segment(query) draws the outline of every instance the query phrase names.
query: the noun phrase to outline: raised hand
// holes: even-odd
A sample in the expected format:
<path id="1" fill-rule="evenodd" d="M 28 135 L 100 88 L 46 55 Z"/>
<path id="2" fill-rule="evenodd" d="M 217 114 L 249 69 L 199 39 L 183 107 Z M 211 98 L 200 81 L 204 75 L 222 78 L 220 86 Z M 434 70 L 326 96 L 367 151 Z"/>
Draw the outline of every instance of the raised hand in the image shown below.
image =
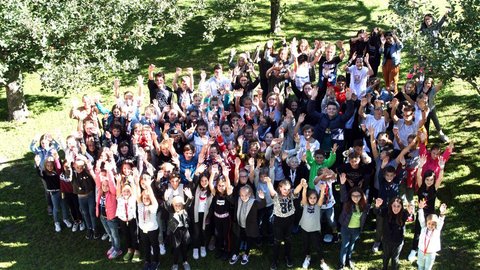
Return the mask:
<path id="1" fill-rule="evenodd" d="M 438 159 L 438 164 L 441 169 L 444 170 L 445 166 L 445 162 L 446 163 L 444 158 L 442 157 L 444 156 L 439 156 Z"/>
<path id="2" fill-rule="evenodd" d="M 383 204 L 383 199 L 379 198 L 378 197 L 375 201 L 375 207 L 378 208 Z"/>
<path id="3" fill-rule="evenodd" d="M 264 199 L 265 197 L 265 192 L 264 194 L 263 190 L 258 190 L 258 196 L 260 199 Z"/>
<path id="4" fill-rule="evenodd" d="M 425 155 L 421 155 L 418 162 L 418 168 L 422 168 L 426 163 L 427 161 L 427 156 Z"/>
<path id="5" fill-rule="evenodd" d="M 423 209 L 427 204 L 426 205 L 426 201 L 424 198 L 422 201 L 421 199 L 418 203 L 418 207 L 419 209 Z"/>
<path id="6" fill-rule="evenodd" d="M 188 188 L 184 188 L 184 195 L 190 199 L 194 198 L 193 197 L 191 189 L 187 187 Z"/>
<path id="7" fill-rule="evenodd" d="M 340 182 L 343 186 L 345 184 L 347 180 L 345 172 L 344 174 L 343 172 L 340 176 Z"/>
<path id="8" fill-rule="evenodd" d="M 447 209 L 447 205 L 444 203 L 442 203 L 440 207 L 440 213 L 441 215 L 445 215 Z"/>

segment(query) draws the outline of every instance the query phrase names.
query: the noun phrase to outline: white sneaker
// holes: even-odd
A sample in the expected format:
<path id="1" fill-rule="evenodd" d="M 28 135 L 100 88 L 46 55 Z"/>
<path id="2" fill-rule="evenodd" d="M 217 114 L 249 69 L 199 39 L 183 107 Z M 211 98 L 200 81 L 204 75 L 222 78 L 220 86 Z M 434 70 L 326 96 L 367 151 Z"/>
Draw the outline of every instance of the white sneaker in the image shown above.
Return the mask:
<path id="1" fill-rule="evenodd" d="M 200 259 L 199 258 L 199 252 L 198 248 L 194 248 L 193 251 L 193 258 L 196 260 Z"/>
<path id="2" fill-rule="evenodd" d="M 239 256 L 235 254 L 233 255 L 232 256 L 229 262 L 231 266 L 232 265 L 233 265 L 238 261 L 239 257 Z"/>
<path id="3" fill-rule="evenodd" d="M 379 251 L 380 243 L 381 242 L 376 242 L 373 244 L 372 251 L 373 253 L 377 253 Z"/>
<path id="4" fill-rule="evenodd" d="M 108 240 L 106 239 L 109 238 L 109 235 L 106 233 L 104 233 L 101 238 L 102 241 Z"/>
<path id="5" fill-rule="evenodd" d="M 85 224 L 86 223 L 82 222 L 80 224 L 80 229 L 79 227 L 80 231 L 84 231 L 86 229 Z"/>
<path id="6" fill-rule="evenodd" d="M 249 261 L 249 256 L 247 254 L 243 254 L 242 257 L 241 261 L 241 265 L 246 265 Z"/>
<path id="7" fill-rule="evenodd" d="M 320 266 L 321 270 L 329 270 L 329 267 L 328 266 L 322 258 Z"/>
<path id="8" fill-rule="evenodd" d="M 60 232 L 61 231 L 61 227 L 59 222 L 55 222 L 54 224 L 55 226 L 55 230 L 56 232 Z"/>
<path id="9" fill-rule="evenodd" d="M 166 253 L 165 245 L 162 243 L 159 245 L 160 253 L 160 255 L 165 255 Z"/>
<path id="10" fill-rule="evenodd" d="M 442 132 L 439 137 L 441 141 L 445 143 L 449 143 L 449 138 Z"/>
<path id="11" fill-rule="evenodd" d="M 72 226 L 72 224 L 69 220 L 65 219 L 63 221 L 67 228 L 71 228 Z"/>
<path id="12" fill-rule="evenodd" d="M 78 229 L 78 225 L 79 227 L 78 223 L 74 223 L 72 226 L 72 232 L 76 232 Z"/>
<path id="13" fill-rule="evenodd" d="M 415 250 L 411 250 L 410 254 L 408 256 L 408 261 L 411 262 L 415 261 L 416 257 L 416 252 Z"/>
<path id="14" fill-rule="evenodd" d="M 206 248 L 207 247 L 204 246 L 200 247 L 200 255 L 202 258 L 207 256 L 207 253 Z"/>
<path id="15" fill-rule="evenodd" d="M 302 266 L 304 269 L 308 269 L 308 268 L 310 264 L 310 258 L 311 257 L 307 256 L 304 261 L 302 265 Z"/>

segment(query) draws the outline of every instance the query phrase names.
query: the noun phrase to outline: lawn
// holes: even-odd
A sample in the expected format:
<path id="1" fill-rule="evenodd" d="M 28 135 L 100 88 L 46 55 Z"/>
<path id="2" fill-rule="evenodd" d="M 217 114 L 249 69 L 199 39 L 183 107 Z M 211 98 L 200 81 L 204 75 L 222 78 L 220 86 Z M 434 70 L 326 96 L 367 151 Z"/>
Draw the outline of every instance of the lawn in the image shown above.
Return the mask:
<path id="1" fill-rule="evenodd" d="M 4 88 L 0 90 L 0 268 L 25 269 L 140 269 L 141 265 L 107 260 L 104 254 L 108 247 L 106 242 L 84 240 L 84 233 L 73 233 L 67 230 L 58 233 L 54 232 L 52 218 L 46 215 L 46 207 L 41 184 L 33 167 L 33 157 L 28 148 L 32 138 L 47 131 L 65 136 L 75 129 L 75 122 L 68 118 L 68 110 L 73 99 L 79 99 L 82 93 L 66 95 L 40 91 L 38 77 L 34 74 L 29 74 L 26 79 L 25 92 L 31 116 L 25 124 L 6 122 L 6 98 Z M 456 82 L 440 92 L 437 101 L 437 108 L 445 133 L 456 142 L 455 152 L 446 167 L 446 179 L 438 195 L 439 200 L 448 204 L 449 208 L 442 240 L 443 249 L 437 259 L 436 269 L 480 269 L 480 226 L 476 219 L 480 214 L 480 185 L 478 177 L 480 173 L 480 98 L 468 85 L 461 81 Z M 249 19 L 236 21 L 230 32 L 220 31 L 214 43 L 207 43 L 202 40 L 202 26 L 197 21 L 190 24 L 183 38 L 168 35 L 156 45 L 146 47 L 141 52 L 135 51 L 127 52 L 137 56 L 143 69 L 135 73 L 121 76 L 123 89 L 131 88 L 138 73 L 146 75 L 146 67 L 151 63 L 166 71 L 169 82 L 176 67 L 192 66 L 196 70 L 206 68 L 209 73 L 215 62 L 226 64 L 230 48 L 235 47 L 239 51 L 253 48 L 271 38 L 278 42 L 282 37 L 270 37 L 268 33 L 269 10 L 268 1 L 257 2 L 257 8 Z M 376 24 L 376 17 L 386 10 L 384 1 L 288 1 L 287 10 L 283 22 L 283 34 L 289 41 L 293 36 L 311 41 L 315 38 L 329 41 L 346 40 L 362 28 L 370 28 Z M 372 269 L 381 268 L 381 254 L 372 255 L 370 249 L 373 242 L 373 231 L 366 231 L 362 236 L 354 256 L 359 269 Z M 268 247 L 259 250 L 255 249 L 247 268 L 268 269 L 270 261 Z M 246 268 L 239 265 L 232 267 L 225 262 L 219 262 L 210 254 L 205 260 L 191 261 L 192 269 L 211 269 L 225 267 L 235 269 Z M 337 265 L 339 245 L 326 246 L 326 262 L 332 267 Z M 415 268 L 405 260 L 411 245 L 412 234 L 408 233 L 402 256 L 402 269 Z M 112 101 L 111 87 L 93 87 L 88 94 L 101 93 L 107 102 Z M 302 261 L 300 240 L 294 243 L 295 265 L 300 267 Z M 169 269 L 171 265 L 171 256 L 161 257 L 161 269 Z M 411 59 L 407 57 L 408 53 L 404 51 L 405 62 L 402 67 L 403 78 Z"/>

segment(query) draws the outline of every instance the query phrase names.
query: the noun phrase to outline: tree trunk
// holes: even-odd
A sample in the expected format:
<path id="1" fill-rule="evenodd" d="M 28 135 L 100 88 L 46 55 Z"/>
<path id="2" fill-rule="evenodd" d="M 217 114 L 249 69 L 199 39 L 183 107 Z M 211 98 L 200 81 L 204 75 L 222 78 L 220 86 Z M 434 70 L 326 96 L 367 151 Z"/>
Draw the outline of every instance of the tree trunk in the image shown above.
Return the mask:
<path id="1" fill-rule="evenodd" d="M 474 80 L 472 79 L 467 80 L 467 82 L 472 86 L 474 90 L 476 90 L 479 95 L 480 95 L 480 87 L 478 83 Z"/>
<path id="2" fill-rule="evenodd" d="M 29 113 L 27 107 L 23 91 L 23 84 L 22 75 L 20 71 L 13 71 L 9 77 L 8 75 L 8 80 L 6 85 L 5 85 L 7 97 L 8 119 L 10 121 L 24 122 L 28 116 Z"/>
<path id="3" fill-rule="evenodd" d="M 271 5 L 270 9 L 271 13 L 270 20 L 270 30 L 271 32 L 276 34 L 280 32 L 281 28 L 281 24 L 280 19 L 281 19 L 280 12 L 280 1 L 282 0 L 271 0 Z"/>

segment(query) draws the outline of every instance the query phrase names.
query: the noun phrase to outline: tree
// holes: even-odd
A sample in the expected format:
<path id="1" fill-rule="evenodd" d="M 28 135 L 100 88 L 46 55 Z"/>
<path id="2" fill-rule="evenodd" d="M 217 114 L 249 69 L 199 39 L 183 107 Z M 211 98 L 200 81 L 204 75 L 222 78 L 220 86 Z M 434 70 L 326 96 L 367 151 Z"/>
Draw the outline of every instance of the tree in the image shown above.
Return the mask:
<path id="1" fill-rule="evenodd" d="M 270 32 L 276 34 L 280 32 L 281 28 L 281 12 L 280 14 L 281 6 L 281 1 L 279 0 L 270 0 Z"/>
<path id="2" fill-rule="evenodd" d="M 425 14 L 432 14 L 437 20 L 441 18 L 443 14 L 439 12 L 438 3 L 428 0 L 424 0 L 420 6 L 417 1 L 399 0 L 390 0 L 389 5 L 389 9 L 393 11 L 393 16 L 385 16 L 389 23 L 398 30 L 400 37 L 410 46 L 411 52 L 415 54 L 426 74 L 425 75 L 447 82 L 451 81 L 455 78 L 461 79 L 469 83 L 480 95 L 480 48 L 477 41 L 480 40 L 480 20 L 477 18 L 480 13 L 480 0 L 448 0 L 449 7 L 445 7 L 450 11 L 446 14 L 447 18 L 446 22 L 442 27 L 438 36 L 426 31 L 422 34 L 419 30 Z"/>
<path id="3" fill-rule="evenodd" d="M 53 0 L 1 0 L 0 5 L 0 66 L 0 86 L 6 87 L 9 120 L 23 120 L 29 115 L 22 88 L 22 74 L 36 72 L 40 74 L 43 89 L 67 92 L 75 90 L 80 91 L 99 82 L 111 73 L 138 68 L 138 62 L 135 57 L 123 60 L 119 58 L 120 53 L 127 49 L 140 49 L 146 44 L 154 44 L 167 33 L 180 35 L 185 34 L 182 30 L 191 19 L 198 15 L 203 15 L 205 28 L 204 38 L 213 40 L 213 32 L 228 24 L 228 20 L 234 17 L 245 16 L 250 13 L 243 11 L 245 3 L 238 0 L 220 0 L 216 1 L 192 0 L 188 1 L 176 0 L 147 0 L 143 1 L 133 0 L 105 0 L 87 1 L 73 0 L 69 1 Z"/>

